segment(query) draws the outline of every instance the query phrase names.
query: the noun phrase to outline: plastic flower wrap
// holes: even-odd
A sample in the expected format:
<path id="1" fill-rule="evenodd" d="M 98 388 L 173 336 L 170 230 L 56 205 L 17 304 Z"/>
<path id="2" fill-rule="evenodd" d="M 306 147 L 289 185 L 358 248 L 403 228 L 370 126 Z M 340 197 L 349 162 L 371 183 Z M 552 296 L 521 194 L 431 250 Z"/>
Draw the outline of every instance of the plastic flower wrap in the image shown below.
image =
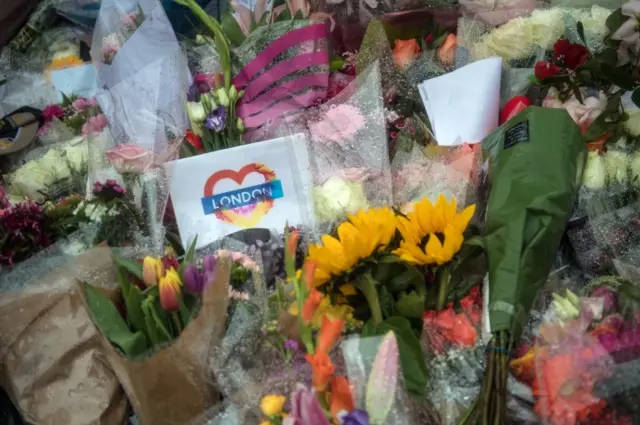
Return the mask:
<path id="1" fill-rule="evenodd" d="M 535 343 L 520 347 L 519 352 L 510 363 L 510 370 L 518 380 L 531 388 L 535 402 L 533 410 L 541 420 L 554 425 L 574 424 L 583 422 L 597 424 L 601 423 L 618 424 L 632 423 L 631 418 L 637 416 L 637 403 L 631 399 L 637 390 L 635 363 L 638 356 L 637 338 L 638 326 L 638 292 L 632 283 L 615 277 L 605 277 L 591 282 L 585 286 L 579 285 L 576 292 L 566 289 L 553 292 L 551 304 L 545 310 L 542 322 L 534 328 L 536 336 Z"/>

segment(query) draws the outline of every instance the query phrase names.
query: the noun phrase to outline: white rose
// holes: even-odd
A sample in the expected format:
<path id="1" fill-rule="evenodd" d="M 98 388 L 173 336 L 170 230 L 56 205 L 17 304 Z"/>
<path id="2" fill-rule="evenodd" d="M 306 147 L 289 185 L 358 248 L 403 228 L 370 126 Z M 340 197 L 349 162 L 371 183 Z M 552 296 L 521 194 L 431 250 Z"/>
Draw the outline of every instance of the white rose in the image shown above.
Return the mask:
<path id="1" fill-rule="evenodd" d="M 88 145 L 86 141 L 84 141 L 76 145 L 70 146 L 65 150 L 66 154 L 66 159 L 69 167 L 70 167 L 75 171 L 82 171 L 86 165 L 88 160 Z"/>
<path id="2" fill-rule="evenodd" d="M 321 187 L 314 188 L 314 203 L 317 217 L 322 221 L 332 221 L 341 217 L 346 213 L 354 214 L 358 211 L 369 207 L 362 184 L 356 182 L 352 182 L 336 177 L 332 177 L 325 182 Z"/>
<path id="3" fill-rule="evenodd" d="M 599 189 L 605 186 L 607 177 L 607 172 L 603 158 L 596 152 L 589 152 L 583 175 L 583 185 L 588 188 L 593 189 Z"/>
<path id="4" fill-rule="evenodd" d="M 60 150 L 56 149 L 50 149 L 38 162 L 41 168 L 51 173 L 55 180 L 61 180 L 70 177 L 71 173 L 67 164 L 67 163 Z"/>
<path id="5" fill-rule="evenodd" d="M 39 161 L 29 161 L 29 162 L 9 176 L 10 184 L 10 192 L 15 194 L 24 196 L 31 200 L 38 201 L 44 200 L 44 196 L 38 192 L 45 191 L 48 186 L 54 183 L 56 179 L 52 173 L 44 169 L 40 166 Z"/>
<path id="6" fill-rule="evenodd" d="M 609 178 L 623 184 L 627 184 L 630 161 L 630 156 L 623 152 L 614 150 L 612 151 L 608 151 L 604 157 L 606 170 Z"/>

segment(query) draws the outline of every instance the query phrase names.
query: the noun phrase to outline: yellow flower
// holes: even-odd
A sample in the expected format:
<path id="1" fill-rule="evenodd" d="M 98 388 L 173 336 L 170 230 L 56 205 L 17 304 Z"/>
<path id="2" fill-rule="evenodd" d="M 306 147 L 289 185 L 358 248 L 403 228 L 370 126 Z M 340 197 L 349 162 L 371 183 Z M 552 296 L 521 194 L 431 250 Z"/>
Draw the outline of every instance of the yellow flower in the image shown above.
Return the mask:
<path id="1" fill-rule="evenodd" d="M 50 75 L 51 71 L 64 69 L 83 65 L 86 63 L 82 59 L 76 56 L 67 56 L 60 58 L 54 59 L 45 70 L 46 77 L 50 80 Z"/>
<path id="2" fill-rule="evenodd" d="M 180 288 L 182 283 L 176 270 L 172 266 L 158 282 L 160 302 L 163 309 L 170 312 L 179 310 L 179 297 L 181 290 Z"/>
<path id="3" fill-rule="evenodd" d="M 272 417 L 277 415 L 281 413 L 285 404 L 286 400 L 285 396 L 271 394 L 266 396 L 261 400 L 260 407 L 263 414 L 268 417 Z"/>
<path id="4" fill-rule="evenodd" d="M 259 425 L 273 425 L 273 423 L 272 422 L 267 420 L 267 421 L 260 422 L 262 423 Z"/>
<path id="5" fill-rule="evenodd" d="M 317 265 L 314 277 L 314 286 L 322 285 L 331 279 L 342 275 L 350 271 L 363 260 L 381 250 L 386 248 L 395 235 L 397 220 L 393 211 L 387 207 L 361 211 L 354 215 L 348 215 L 349 221 L 343 223 L 338 226 L 337 233 L 338 239 L 325 234 L 321 239 L 322 243 L 310 245 L 308 259 L 314 261 Z"/>
<path id="6" fill-rule="evenodd" d="M 163 264 L 160 258 L 154 258 L 150 256 L 146 256 L 143 261 L 143 280 L 147 286 L 153 286 L 157 284 L 159 280 L 163 277 L 165 273 L 164 269 Z"/>
<path id="7" fill-rule="evenodd" d="M 461 212 L 457 214 L 457 205 L 455 199 L 448 204 L 443 194 L 441 195 L 435 205 L 430 202 L 428 198 L 424 198 L 415 204 L 413 211 L 408 214 L 407 217 L 398 217 L 398 227 L 403 238 L 399 248 L 393 253 L 408 263 L 416 265 L 429 265 L 436 264 L 441 265 L 447 263 L 460 249 L 464 240 L 463 234 L 475 211 L 475 205 L 471 205 Z"/>
<path id="8" fill-rule="evenodd" d="M 324 296 L 312 319 L 310 324 L 313 329 L 320 329 L 322 323 L 322 319 L 325 315 L 334 320 L 347 320 L 352 316 L 353 308 L 347 304 L 331 305 L 331 296 Z M 297 303 L 293 302 L 288 309 L 288 313 L 294 316 L 298 316 L 299 310 Z M 351 285 L 345 285 L 340 289 L 347 288 L 353 288 Z M 351 289 L 347 295 L 355 293 L 355 289 Z M 344 289 L 342 292 L 345 293 Z"/>

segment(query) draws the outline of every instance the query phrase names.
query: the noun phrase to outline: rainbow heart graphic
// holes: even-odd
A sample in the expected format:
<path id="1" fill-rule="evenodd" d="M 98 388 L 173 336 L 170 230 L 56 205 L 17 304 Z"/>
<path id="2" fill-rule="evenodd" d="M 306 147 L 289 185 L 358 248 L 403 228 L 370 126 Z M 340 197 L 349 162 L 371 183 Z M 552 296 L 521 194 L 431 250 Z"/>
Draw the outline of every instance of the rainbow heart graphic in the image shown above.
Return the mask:
<path id="1" fill-rule="evenodd" d="M 275 199 L 284 197 L 281 181 L 277 179 L 274 171 L 262 163 L 252 163 L 244 166 L 238 171 L 226 169 L 218 171 L 210 176 L 207 180 L 204 187 L 204 197 L 201 199 L 205 215 L 214 214 L 220 220 L 244 228 L 255 227 L 273 207 Z M 247 176 L 254 173 L 263 176 L 264 183 L 231 191 L 220 193 L 215 193 L 216 184 L 225 179 L 229 179 L 241 186 Z"/>

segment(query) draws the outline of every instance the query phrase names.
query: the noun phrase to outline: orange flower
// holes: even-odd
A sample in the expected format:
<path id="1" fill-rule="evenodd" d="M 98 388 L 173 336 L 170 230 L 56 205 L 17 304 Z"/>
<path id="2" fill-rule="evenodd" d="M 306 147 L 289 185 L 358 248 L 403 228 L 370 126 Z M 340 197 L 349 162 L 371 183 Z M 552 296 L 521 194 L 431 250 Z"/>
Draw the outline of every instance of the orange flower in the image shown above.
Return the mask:
<path id="1" fill-rule="evenodd" d="M 352 392 L 348 381 L 345 377 L 341 376 L 339 377 L 333 377 L 331 380 L 331 393 L 329 403 L 331 413 L 334 418 L 338 418 L 338 413 L 342 411 L 350 412 L 355 409 Z"/>
<path id="2" fill-rule="evenodd" d="M 329 353 L 333 346 L 337 343 L 341 336 L 345 321 L 340 319 L 332 320 L 325 315 L 322 319 L 322 323 L 318 338 L 316 350 L 322 352 Z"/>
<path id="3" fill-rule="evenodd" d="M 299 238 L 299 232 L 297 231 L 292 231 L 291 233 L 290 231 L 287 241 L 287 255 L 291 255 L 295 256 L 297 246 Z"/>
<path id="4" fill-rule="evenodd" d="M 304 272 L 304 281 L 307 288 L 312 288 L 314 280 L 315 272 L 317 266 L 317 262 L 312 260 L 307 260 L 305 261 Z"/>
<path id="5" fill-rule="evenodd" d="M 536 361 L 541 358 L 544 354 L 543 348 L 537 348 L 531 347 L 523 356 L 515 359 L 510 362 L 511 369 L 516 378 L 526 383 L 531 384 L 536 378 Z"/>
<path id="6" fill-rule="evenodd" d="M 181 282 L 178 274 L 173 267 L 158 281 L 160 302 L 163 309 L 168 312 L 177 311 L 179 308 L 179 299 Z"/>
<path id="7" fill-rule="evenodd" d="M 316 289 L 312 288 L 308 297 L 305 302 L 303 306 L 302 313 L 302 317 L 303 323 L 308 324 L 313 320 L 315 314 L 321 303 L 323 299 L 323 294 Z"/>
<path id="8" fill-rule="evenodd" d="M 308 354 L 304 356 L 306 360 L 312 367 L 312 381 L 315 389 L 320 392 L 326 391 L 331 377 L 335 371 L 335 368 L 326 352 L 318 350 L 312 355 Z"/>
<path id="9" fill-rule="evenodd" d="M 395 43 L 393 51 L 393 55 L 394 61 L 397 67 L 401 69 L 407 68 L 415 59 L 419 55 L 420 51 L 420 47 L 415 39 L 408 40 L 395 40 Z"/>
<path id="10" fill-rule="evenodd" d="M 438 56 L 440 60 L 443 64 L 448 65 L 453 64 L 455 61 L 457 42 L 457 38 L 455 34 L 448 34 L 438 51 Z"/>

